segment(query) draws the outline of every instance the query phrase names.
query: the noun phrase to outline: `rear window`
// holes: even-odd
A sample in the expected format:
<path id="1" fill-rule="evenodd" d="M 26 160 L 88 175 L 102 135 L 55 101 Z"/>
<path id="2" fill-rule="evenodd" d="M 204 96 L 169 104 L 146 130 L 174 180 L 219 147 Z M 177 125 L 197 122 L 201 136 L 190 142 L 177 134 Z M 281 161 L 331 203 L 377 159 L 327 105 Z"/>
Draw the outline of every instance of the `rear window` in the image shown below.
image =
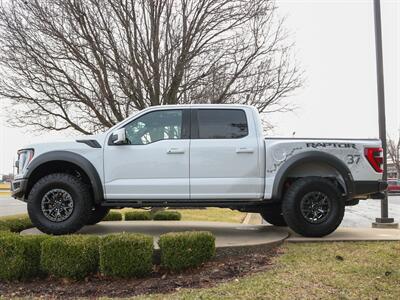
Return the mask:
<path id="1" fill-rule="evenodd" d="M 202 109 L 198 111 L 199 139 L 233 139 L 240 138 L 244 137 L 248 135 L 248 128 L 246 116 L 245 112 L 243 110 L 233 109 Z"/>

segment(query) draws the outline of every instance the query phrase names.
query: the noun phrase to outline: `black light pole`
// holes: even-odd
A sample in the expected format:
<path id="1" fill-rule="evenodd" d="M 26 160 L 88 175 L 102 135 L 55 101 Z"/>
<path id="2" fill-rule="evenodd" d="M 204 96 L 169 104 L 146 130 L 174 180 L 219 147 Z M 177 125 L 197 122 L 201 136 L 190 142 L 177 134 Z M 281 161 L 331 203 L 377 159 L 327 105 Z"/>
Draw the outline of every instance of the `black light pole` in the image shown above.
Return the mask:
<path id="1" fill-rule="evenodd" d="M 384 165 L 383 172 L 383 180 L 387 181 L 387 154 L 386 131 L 385 101 L 384 88 L 383 58 L 382 49 L 382 40 L 381 19 L 380 0 L 374 0 L 374 12 L 375 34 L 376 61 L 377 79 L 378 106 L 379 124 L 379 135 L 382 142 L 383 154 L 383 161 Z M 399 224 L 394 223 L 394 219 L 388 217 L 388 198 L 387 191 L 385 191 L 385 195 L 383 199 L 381 199 L 381 218 L 376 218 L 376 222 L 371 225 L 378 228 L 383 227 L 397 227 Z"/>

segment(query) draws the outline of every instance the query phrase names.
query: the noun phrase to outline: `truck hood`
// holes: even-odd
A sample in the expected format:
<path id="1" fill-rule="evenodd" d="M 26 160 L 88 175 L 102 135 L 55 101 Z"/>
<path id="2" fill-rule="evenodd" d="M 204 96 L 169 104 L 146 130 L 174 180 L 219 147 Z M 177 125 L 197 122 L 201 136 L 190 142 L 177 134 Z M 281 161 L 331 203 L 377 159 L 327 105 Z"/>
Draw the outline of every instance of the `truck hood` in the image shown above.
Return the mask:
<path id="1" fill-rule="evenodd" d="M 68 138 L 63 140 L 59 140 L 52 142 L 47 142 L 31 144 L 22 148 L 25 149 L 34 149 L 35 154 L 34 158 L 41 154 L 52 151 L 66 151 L 79 152 L 81 153 L 87 150 L 100 149 L 103 147 L 105 138 L 106 138 L 106 133 L 100 133 L 102 134 L 80 136 Z"/>

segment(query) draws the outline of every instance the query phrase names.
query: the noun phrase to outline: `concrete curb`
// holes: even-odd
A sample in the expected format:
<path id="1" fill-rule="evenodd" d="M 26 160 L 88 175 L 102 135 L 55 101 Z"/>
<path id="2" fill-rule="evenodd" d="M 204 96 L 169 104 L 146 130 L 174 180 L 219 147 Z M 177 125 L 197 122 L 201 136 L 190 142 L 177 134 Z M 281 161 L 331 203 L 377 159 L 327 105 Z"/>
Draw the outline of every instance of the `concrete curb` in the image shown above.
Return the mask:
<path id="1" fill-rule="evenodd" d="M 251 217 L 251 213 L 247 213 L 246 216 L 243 221 L 242 224 L 249 224 Z"/>
<path id="2" fill-rule="evenodd" d="M 372 224 L 372 228 L 387 229 L 397 229 L 399 228 L 399 224 L 397 223 L 381 223 L 373 222 Z"/>
<path id="3" fill-rule="evenodd" d="M 160 251 L 157 243 L 160 235 L 169 232 L 196 231 L 210 231 L 216 236 L 216 257 L 226 257 L 234 255 L 238 255 L 265 252 L 283 243 L 289 235 L 288 231 L 283 228 L 275 228 L 271 226 L 259 225 L 249 225 L 234 223 L 212 222 L 196 222 L 174 221 L 111 221 L 109 222 L 104 222 L 91 226 L 86 226 L 77 233 L 82 234 L 104 235 L 119 232 L 124 232 L 141 233 L 153 236 L 154 240 L 154 252 L 153 261 L 157 264 L 160 260 Z M 44 234 L 35 228 L 31 228 L 21 232 L 21 235 L 31 235 Z"/>
<path id="4" fill-rule="evenodd" d="M 247 213 L 247 214 L 242 223 L 242 224 L 251 225 L 262 225 L 262 219 L 260 215 L 261 214 L 255 213 Z"/>

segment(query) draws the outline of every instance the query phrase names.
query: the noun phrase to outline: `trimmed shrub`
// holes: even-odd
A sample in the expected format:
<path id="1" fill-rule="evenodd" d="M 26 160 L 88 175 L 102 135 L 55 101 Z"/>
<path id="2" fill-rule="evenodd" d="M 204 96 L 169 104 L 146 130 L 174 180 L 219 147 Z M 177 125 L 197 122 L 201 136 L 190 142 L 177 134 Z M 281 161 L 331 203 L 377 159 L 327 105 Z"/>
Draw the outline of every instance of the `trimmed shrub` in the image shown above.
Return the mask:
<path id="1" fill-rule="evenodd" d="M 173 232 L 161 235 L 158 243 L 161 251 L 161 264 L 168 269 L 174 271 L 180 271 L 188 268 L 197 267 L 214 256 L 215 252 L 215 237 L 210 232 L 200 231 L 195 231 L 191 232 Z"/>
<path id="2" fill-rule="evenodd" d="M 153 218 L 155 220 L 175 220 L 177 221 L 181 220 L 181 214 L 177 211 L 170 211 L 164 210 L 166 211 L 156 211 L 158 212 L 154 213 Z"/>
<path id="3" fill-rule="evenodd" d="M 107 237 L 102 238 L 100 245 L 100 270 L 103 275 L 126 278 L 131 277 L 141 277 L 149 274 L 152 270 L 153 242 L 153 237 L 141 234 L 132 234 L 122 233 L 105 236 Z"/>
<path id="4" fill-rule="evenodd" d="M 70 278 L 79 280 L 84 278 L 88 275 L 97 271 L 98 267 L 99 251 L 99 238 L 94 236 L 72 235 L 68 236 L 53 237 L 42 242 L 41 253 L 41 267 L 50 275 L 62 278 Z"/>
<path id="5" fill-rule="evenodd" d="M 125 220 L 151 220 L 151 213 L 148 211 L 130 211 L 125 213 Z"/>
<path id="6" fill-rule="evenodd" d="M 114 211 L 110 211 L 103 219 L 102 221 L 121 221 L 122 219 L 122 214 L 120 212 Z"/>
<path id="7" fill-rule="evenodd" d="M 0 233 L 6 232 L 10 232 L 10 230 L 6 223 L 4 221 L 0 220 Z"/>
<path id="8" fill-rule="evenodd" d="M 31 221 L 28 216 L 29 215 L 17 215 L 15 216 L 9 216 L 0 218 L 0 231 L 20 232 L 21 231 L 33 227 L 33 225 Z"/>
<path id="9" fill-rule="evenodd" d="M 0 233 L 0 280 L 21 280 L 35 277 L 43 274 L 40 267 L 41 242 L 49 238 L 45 235 L 29 236 L 22 236 L 12 233 Z"/>

